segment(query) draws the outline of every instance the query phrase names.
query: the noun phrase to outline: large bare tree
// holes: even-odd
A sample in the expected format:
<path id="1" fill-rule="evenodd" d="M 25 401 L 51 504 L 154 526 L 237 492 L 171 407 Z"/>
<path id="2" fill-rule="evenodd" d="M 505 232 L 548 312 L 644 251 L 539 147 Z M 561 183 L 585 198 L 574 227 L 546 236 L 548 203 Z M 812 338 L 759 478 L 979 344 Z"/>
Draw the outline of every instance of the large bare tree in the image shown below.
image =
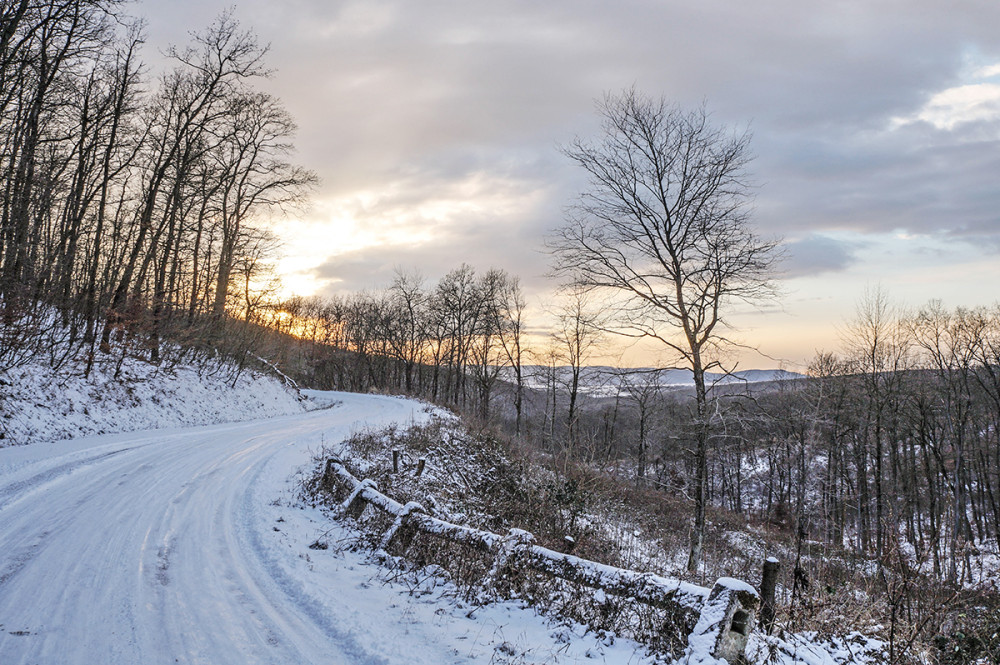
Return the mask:
<path id="1" fill-rule="evenodd" d="M 713 125 L 704 106 L 689 112 L 633 90 L 605 97 L 598 107 L 603 120 L 603 134 L 596 142 L 578 139 L 563 152 L 587 172 L 591 180 L 565 224 L 550 241 L 556 272 L 580 287 L 613 292 L 621 304 L 617 330 L 622 334 L 659 340 L 693 373 L 697 411 L 694 458 L 695 474 L 693 489 L 696 507 L 688 567 L 694 571 L 701 558 L 705 528 L 709 397 L 704 373 L 719 365 L 719 347 L 726 345 L 724 314 L 732 301 L 756 301 L 773 295 L 772 272 L 777 256 L 777 240 L 762 239 L 749 224 L 752 193 L 747 177 L 750 135 Z"/>

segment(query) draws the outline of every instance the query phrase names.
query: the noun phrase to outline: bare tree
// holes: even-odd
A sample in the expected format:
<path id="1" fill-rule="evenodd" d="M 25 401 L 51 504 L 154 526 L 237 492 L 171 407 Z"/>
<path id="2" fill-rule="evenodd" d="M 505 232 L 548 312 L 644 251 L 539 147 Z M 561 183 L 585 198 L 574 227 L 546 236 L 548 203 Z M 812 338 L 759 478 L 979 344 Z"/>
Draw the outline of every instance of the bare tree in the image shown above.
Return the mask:
<path id="1" fill-rule="evenodd" d="M 634 402 L 638 411 L 638 439 L 636 481 L 640 485 L 645 482 L 648 460 L 648 440 L 650 419 L 655 413 L 658 405 L 662 398 L 663 389 L 662 382 L 662 372 L 657 369 L 621 369 L 616 372 L 619 385 Z"/>
<path id="2" fill-rule="evenodd" d="M 421 357 L 427 343 L 427 295 L 424 289 L 424 278 L 419 272 L 413 271 L 408 272 L 398 267 L 388 293 L 394 310 L 393 323 L 390 331 L 389 342 L 393 354 L 404 366 L 405 389 L 408 393 L 413 391 L 413 377 L 415 371 L 419 372 Z"/>
<path id="3" fill-rule="evenodd" d="M 873 520 L 876 542 L 876 552 L 880 560 L 885 550 L 886 494 L 883 487 L 885 480 L 884 464 L 891 419 L 898 410 L 896 403 L 900 393 L 899 383 L 904 376 L 910 344 L 908 331 L 900 323 L 900 314 L 890 301 L 886 292 L 879 287 L 867 289 L 857 308 L 856 318 L 847 326 L 845 342 L 853 369 L 863 381 L 864 395 L 863 406 L 866 426 L 856 442 L 859 447 L 857 456 L 859 493 L 859 530 L 863 546 L 867 548 L 868 534 L 870 492 L 867 486 L 868 441 L 872 443 L 871 457 L 873 462 L 875 513 Z"/>
<path id="4" fill-rule="evenodd" d="M 278 100 L 264 93 L 252 92 L 234 95 L 228 100 L 227 111 L 228 127 L 223 128 L 224 135 L 214 154 L 222 174 L 221 205 L 222 236 L 215 293 L 212 310 L 214 315 L 221 317 L 225 310 L 233 266 L 238 259 L 239 245 L 246 240 L 246 225 L 257 212 L 301 203 L 306 193 L 318 181 L 314 173 L 285 161 L 294 148 L 290 141 L 296 129 L 295 123 Z"/>
<path id="5" fill-rule="evenodd" d="M 0 10 L 0 364 L 18 363 L 47 349 L 54 368 L 70 354 L 85 351 L 91 372 L 97 348 L 110 352 L 113 333 L 122 359 L 133 345 L 145 343 L 151 361 L 160 362 L 161 335 L 176 335 L 184 318 L 182 345 L 201 337 L 225 352 L 236 324 L 235 317 L 205 316 L 203 327 L 200 315 L 243 311 L 244 329 L 257 328 L 278 311 L 263 301 L 272 297 L 274 285 L 261 277 L 268 265 L 263 238 L 265 215 L 281 212 L 301 199 L 316 177 L 288 162 L 294 124 L 278 100 L 254 89 L 253 81 L 269 74 L 263 60 L 267 50 L 227 12 L 205 30 L 194 34 L 191 47 L 167 50 L 176 65 L 161 77 L 155 91 L 143 84 L 142 23 L 123 14 L 121 0 L 2 1 Z M 205 335 L 225 318 L 214 340 Z M 59 316 L 58 326 L 45 323 L 53 313 Z M 243 359 L 243 346 L 231 350 Z"/>
<path id="6" fill-rule="evenodd" d="M 524 383 L 523 371 L 524 341 L 524 314 L 527 304 L 518 278 L 501 272 L 501 285 L 498 295 L 498 307 L 494 308 L 500 344 L 503 348 L 506 358 L 514 374 L 515 384 L 514 406 L 515 410 L 515 434 L 520 437 L 522 430 Z"/>
<path id="7" fill-rule="evenodd" d="M 211 125 L 231 111 L 227 104 L 247 80 L 265 76 L 268 72 L 262 62 L 268 48 L 259 45 L 253 32 L 240 30 L 238 22 L 226 11 L 205 32 L 193 34 L 195 45 L 182 50 L 172 48 L 169 53 L 179 64 L 175 70 L 163 77 L 157 101 L 149 111 L 151 130 L 143 190 L 137 215 L 138 231 L 129 251 L 115 289 L 101 341 L 101 348 L 109 349 L 111 329 L 121 325 L 129 290 L 138 286 L 154 258 L 163 233 L 171 227 L 171 215 L 166 214 L 177 201 L 180 191 L 169 175 L 184 171 L 210 132 Z"/>
<path id="8" fill-rule="evenodd" d="M 268 261 L 277 251 L 281 241 L 268 229 L 249 229 L 248 240 L 242 254 L 233 269 L 240 275 L 243 314 L 244 322 L 249 324 L 257 321 L 261 305 L 274 300 L 282 282 L 275 271 L 273 262 Z"/>
<path id="9" fill-rule="evenodd" d="M 451 372 L 450 381 L 445 387 L 444 396 L 448 400 L 450 390 L 452 404 L 465 404 L 467 370 L 470 359 L 473 340 L 482 312 L 482 299 L 474 268 L 466 263 L 452 270 L 439 281 L 431 297 L 432 325 L 440 329 L 434 333 L 444 340 L 445 358 Z"/>
<path id="10" fill-rule="evenodd" d="M 585 364 L 603 340 L 602 330 L 603 324 L 597 309 L 586 290 L 572 287 L 564 296 L 555 314 L 558 322 L 552 334 L 555 346 L 561 353 L 563 359 L 568 363 L 569 376 L 565 378 L 568 395 L 567 420 L 567 445 L 571 456 L 579 442 L 578 403 L 582 370 Z"/>
<path id="11" fill-rule="evenodd" d="M 953 506 L 953 519 L 950 544 L 951 554 L 948 571 L 948 581 L 955 584 L 958 580 L 958 562 L 963 553 L 965 543 L 973 541 L 972 527 L 969 522 L 969 463 L 975 459 L 970 453 L 975 436 L 972 423 L 975 387 L 977 341 L 982 337 L 982 320 L 969 310 L 959 308 L 952 312 L 947 310 L 940 301 L 932 301 L 922 308 L 909 323 L 915 343 L 927 358 L 927 363 L 936 375 L 938 386 L 936 393 L 945 425 L 944 432 L 954 458 L 954 476 L 951 481 Z"/>
<path id="12" fill-rule="evenodd" d="M 611 291 L 622 304 L 617 331 L 630 336 L 658 339 L 694 374 L 697 413 L 694 494 L 696 506 L 688 568 L 694 571 L 700 560 L 704 540 L 709 414 L 704 372 L 719 365 L 716 350 L 726 343 L 724 313 L 731 301 L 757 301 L 774 294 L 771 277 L 777 256 L 777 240 L 763 240 L 749 225 L 751 190 L 746 171 L 751 158 L 748 135 L 713 126 L 704 107 L 689 112 L 631 90 L 608 96 L 599 105 L 604 134 L 596 143 L 578 139 L 564 152 L 590 175 L 590 184 L 569 219 L 550 241 L 556 272 L 583 288 Z"/>

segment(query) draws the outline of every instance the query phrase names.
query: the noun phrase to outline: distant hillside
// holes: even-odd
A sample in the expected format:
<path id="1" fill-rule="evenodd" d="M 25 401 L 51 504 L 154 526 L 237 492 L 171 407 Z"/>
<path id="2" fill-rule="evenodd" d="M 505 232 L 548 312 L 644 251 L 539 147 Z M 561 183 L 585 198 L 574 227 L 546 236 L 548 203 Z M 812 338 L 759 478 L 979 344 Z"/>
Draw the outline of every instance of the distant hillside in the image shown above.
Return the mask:
<path id="1" fill-rule="evenodd" d="M 685 369 L 621 368 L 606 366 L 588 366 L 581 370 L 580 392 L 597 397 L 614 395 L 620 390 L 637 389 L 643 387 L 658 387 L 663 390 L 680 390 L 694 386 L 692 371 Z M 706 373 L 706 381 L 711 386 L 732 386 L 740 384 L 756 384 L 801 379 L 806 375 L 779 369 L 764 370 L 751 369 L 728 373 Z M 531 365 L 523 367 L 526 385 L 531 389 L 544 390 L 549 386 L 552 379 L 552 368 L 547 366 Z M 555 377 L 558 388 L 568 385 L 571 377 L 571 368 L 567 366 L 555 367 Z M 513 381 L 513 373 L 507 369 L 503 375 L 504 380 Z"/>

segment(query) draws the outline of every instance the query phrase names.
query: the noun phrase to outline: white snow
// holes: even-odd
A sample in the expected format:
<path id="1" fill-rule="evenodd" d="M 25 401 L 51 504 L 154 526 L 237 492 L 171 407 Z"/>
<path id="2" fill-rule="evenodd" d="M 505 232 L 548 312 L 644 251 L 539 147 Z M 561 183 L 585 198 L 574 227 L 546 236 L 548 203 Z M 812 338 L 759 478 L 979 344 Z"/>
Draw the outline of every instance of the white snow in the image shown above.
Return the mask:
<path id="1" fill-rule="evenodd" d="M 752 634 L 748 643 L 747 654 L 751 662 L 769 662 L 789 664 L 798 663 L 805 665 L 861 665 L 885 661 L 886 644 L 879 640 L 854 632 L 841 636 L 822 637 L 814 633 L 807 632 L 793 635 L 786 635 L 783 639 L 758 633 Z"/>
<path id="2" fill-rule="evenodd" d="M 33 363 L 0 373 L 0 446 L 76 437 L 84 435 L 235 421 L 304 412 L 299 394 L 278 380 L 249 370 L 243 371 L 234 379 L 231 367 L 211 362 L 199 372 L 190 366 L 163 368 L 126 357 L 117 379 L 114 365 L 97 363 L 88 379 L 83 377 L 83 363 L 72 362 L 56 373 L 44 363 Z"/>
<path id="3" fill-rule="evenodd" d="M 120 379 L 99 365 L 87 381 L 77 365 L 56 375 L 41 365 L 29 365 L 0 374 L 0 483 L 0 663 L 130 664 L 135 663 L 378 663 L 657 663 L 641 644 L 552 622 L 513 601 L 473 606 L 430 568 L 421 583 L 397 581 L 376 555 L 348 549 L 358 534 L 321 510 L 302 505 L 298 490 L 307 463 L 324 445 L 341 441 L 357 430 L 420 423 L 431 417 L 425 404 L 400 398 L 306 391 L 308 405 L 284 382 L 247 372 L 238 376 L 183 367 L 167 370 L 126 359 Z M 855 634 L 825 641 L 808 635 L 777 638 L 753 635 L 749 651 L 753 660 L 821 665 L 871 662 L 883 645 Z M 594 565 L 589 570 L 599 577 L 621 575 L 619 570 Z M 685 595 L 696 596 L 704 590 L 674 580 Z M 668 580 L 646 575 L 658 585 Z M 329 549 L 309 548 L 320 541 Z"/>
<path id="4" fill-rule="evenodd" d="M 98 436 L 0 449 L 0 663 L 127 664 L 140 663 L 385 663 L 650 663 L 638 644 L 586 634 L 581 627 L 558 627 L 511 602 L 476 608 L 463 605 L 441 579 L 430 575 L 419 589 L 387 582 L 385 571 L 369 556 L 336 546 L 351 536 L 319 511 L 298 504 L 296 472 L 323 443 L 345 438 L 353 429 L 395 422 L 418 422 L 425 416 L 422 404 L 397 398 L 341 394 L 327 396 L 332 408 L 258 421 Z M 320 537 L 333 545 L 328 551 L 308 548 Z"/>
<path id="5" fill-rule="evenodd" d="M 727 577 L 722 577 L 717 580 L 716 584 L 721 585 L 733 591 L 744 591 L 752 594 L 756 596 L 757 592 L 755 588 L 744 581 L 735 578 Z"/>

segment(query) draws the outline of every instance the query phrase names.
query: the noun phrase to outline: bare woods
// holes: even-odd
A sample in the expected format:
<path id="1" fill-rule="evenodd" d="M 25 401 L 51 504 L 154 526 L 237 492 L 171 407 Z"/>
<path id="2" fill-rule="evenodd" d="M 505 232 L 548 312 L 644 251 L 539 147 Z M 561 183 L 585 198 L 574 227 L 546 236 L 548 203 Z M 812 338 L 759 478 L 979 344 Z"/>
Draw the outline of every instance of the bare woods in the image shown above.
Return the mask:
<path id="1" fill-rule="evenodd" d="M 882 291 L 864 295 L 839 351 L 818 353 L 805 378 L 755 385 L 707 382 L 706 498 L 714 508 L 786 529 L 805 543 L 820 543 L 886 564 L 900 559 L 944 582 L 978 582 L 976 555 L 994 546 L 1000 527 L 1000 307 L 946 308 L 937 302 L 909 312 L 894 307 Z M 577 298 L 564 314 L 566 324 L 547 338 L 531 337 L 517 280 L 497 269 L 481 274 L 463 265 L 432 285 L 403 272 L 385 289 L 325 300 L 298 299 L 285 303 L 282 317 L 275 324 L 298 339 L 282 351 L 281 365 L 313 385 L 331 388 L 409 392 L 452 406 L 509 429 L 542 449 L 609 469 L 631 481 L 677 495 L 688 494 L 697 470 L 690 454 L 703 434 L 693 390 L 666 385 L 666 371 L 585 367 L 595 348 L 588 342 L 590 316 Z"/>
<path id="2" fill-rule="evenodd" d="M 227 311 L 249 318 L 260 295 L 268 290 L 267 255 L 274 240 L 261 222 L 271 213 L 299 202 L 316 177 L 289 161 L 295 124 L 278 100 L 254 87 L 267 74 L 266 48 L 227 14 L 191 37 L 191 44 L 169 48 L 166 73 L 153 77 L 141 60 L 142 23 L 124 14 L 124 4 L 113 0 L 14 1 L 0 3 L 0 312 L 3 335 L 0 341 L 0 367 L 10 367 L 50 348 L 109 352 L 129 344 L 142 347 L 153 362 L 160 361 L 163 338 L 216 336 Z"/>

